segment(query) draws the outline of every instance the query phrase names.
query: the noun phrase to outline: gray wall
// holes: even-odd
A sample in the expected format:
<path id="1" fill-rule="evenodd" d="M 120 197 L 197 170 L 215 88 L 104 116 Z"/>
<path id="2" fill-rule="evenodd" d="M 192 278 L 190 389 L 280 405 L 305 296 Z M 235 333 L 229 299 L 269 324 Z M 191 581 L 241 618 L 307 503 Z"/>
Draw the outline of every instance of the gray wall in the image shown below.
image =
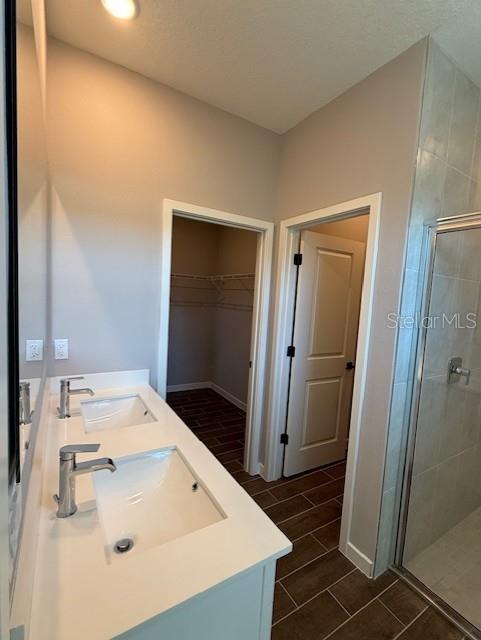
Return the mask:
<path id="1" fill-rule="evenodd" d="M 281 219 L 379 191 L 383 193 L 378 264 L 379 274 L 375 287 L 375 310 L 371 325 L 370 363 L 365 398 L 364 418 L 365 430 L 360 444 L 358 475 L 356 480 L 357 492 L 354 498 L 352 541 L 368 558 L 374 558 L 377 540 L 372 538 L 372 528 L 365 524 L 376 522 L 379 518 L 383 470 L 395 349 L 395 332 L 387 328 L 387 313 L 398 310 L 404 253 L 416 156 L 418 131 L 424 73 L 426 42 L 421 42 L 410 49 L 294 128 L 284 136 L 278 196 L 277 218 Z"/>
<path id="2" fill-rule="evenodd" d="M 216 299 L 215 292 L 207 283 L 201 281 L 175 280 L 171 284 L 171 298 L 169 330 L 168 370 L 167 379 L 168 385 L 186 384 L 204 382 L 210 382 L 212 378 L 212 358 L 215 323 L 215 309 L 212 305 Z M 216 225 L 174 216 L 172 239 L 172 273 L 210 275 L 215 272 L 217 258 L 219 227 Z M 181 306 L 183 301 L 202 302 L 209 303 L 204 306 Z"/>
<path id="3" fill-rule="evenodd" d="M 416 313 L 416 292 L 420 269 L 423 223 L 441 216 L 458 214 L 481 208 L 481 140 L 479 122 L 480 91 L 442 51 L 432 40 L 430 44 L 426 83 L 422 112 L 421 129 L 412 210 L 409 225 L 409 237 L 404 274 L 401 312 L 405 317 Z M 413 340 L 416 336 L 411 328 L 400 329 L 398 341 L 385 476 L 382 515 L 382 533 L 377 562 L 380 571 L 393 560 L 396 531 L 396 514 L 399 507 L 401 473 L 405 450 L 414 368 Z M 431 483 L 432 473 L 425 476 L 426 482 L 418 479 L 413 490 L 424 497 L 420 501 L 415 495 L 412 503 L 425 508 L 425 524 L 429 521 L 428 504 L 434 497 L 426 492 L 429 484 L 435 492 L 435 483 Z M 438 477 L 441 487 L 445 466 Z M 419 546 L 413 541 L 412 551 Z M 454 483 L 457 478 L 455 473 L 452 478 Z"/>
<path id="4" fill-rule="evenodd" d="M 224 290 L 224 301 L 226 305 L 217 305 L 216 310 L 216 326 L 213 357 L 212 381 L 243 402 L 247 401 L 252 322 L 252 310 L 242 309 L 240 305 L 252 306 L 253 300 L 252 293 L 237 290 L 243 287 L 237 282 L 226 282 Z M 257 233 L 223 226 L 220 228 L 216 272 L 225 274 L 234 273 L 256 273 Z M 244 282 L 245 286 L 253 289 L 254 283 L 252 279 Z M 239 305 L 239 308 L 228 308 L 228 304 Z"/>
<path id="5" fill-rule="evenodd" d="M 264 219 L 273 219 L 275 186 L 280 148 L 280 136 L 121 68 L 51 39 L 48 54 L 49 145 L 52 187 L 53 242 L 52 265 L 52 299 L 53 338 L 70 338 L 70 360 L 53 362 L 52 375 L 124 369 L 149 368 L 155 373 L 158 333 L 160 217 L 163 198 L 171 198 Z"/>
<path id="6" fill-rule="evenodd" d="M 47 208 L 47 165 L 45 132 L 40 80 L 34 40 L 33 29 L 17 22 L 17 98 L 18 138 L 17 142 L 18 162 L 18 222 L 19 248 L 18 252 L 19 274 L 19 323 L 20 377 L 33 379 L 42 377 L 45 367 L 45 362 L 27 362 L 25 358 L 25 339 L 42 339 L 47 348 L 47 253 L 48 231 Z"/>
<path id="7" fill-rule="evenodd" d="M 227 391 L 242 402 L 246 402 L 251 338 L 252 312 L 237 305 L 252 305 L 252 295 L 244 291 L 238 291 L 240 285 L 236 282 L 225 282 L 222 303 L 215 289 L 206 282 L 187 280 L 174 280 L 171 296 L 169 339 L 168 385 L 213 382 Z M 209 275 L 236 273 L 254 273 L 256 264 L 257 233 L 178 217 L 174 217 L 172 252 L 172 269 L 174 273 Z M 186 301 L 203 303 L 203 306 L 188 306 L 179 304 Z M 252 280 L 245 285 L 253 287 Z M 227 306 L 236 305 L 236 309 Z"/>

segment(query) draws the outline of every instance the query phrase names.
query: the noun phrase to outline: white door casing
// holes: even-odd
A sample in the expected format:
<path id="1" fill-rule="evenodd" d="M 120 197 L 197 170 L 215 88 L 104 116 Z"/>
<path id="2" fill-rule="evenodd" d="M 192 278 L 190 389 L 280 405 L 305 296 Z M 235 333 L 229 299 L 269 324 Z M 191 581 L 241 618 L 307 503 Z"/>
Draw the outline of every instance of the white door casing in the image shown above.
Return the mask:
<path id="1" fill-rule="evenodd" d="M 287 428 L 289 439 L 285 454 L 284 475 L 288 476 L 345 458 L 349 428 L 354 370 L 346 368 L 348 362 L 354 362 L 355 358 L 365 252 L 365 243 L 307 231 L 303 231 L 301 237 L 302 264 L 299 268 L 294 334 L 295 356 L 292 361 Z"/>
<path id="2" fill-rule="evenodd" d="M 174 215 L 258 232 L 258 242 L 254 293 L 250 359 L 252 364 L 249 374 L 246 424 L 246 439 L 244 461 L 244 468 L 252 475 L 259 473 L 263 466 L 259 460 L 262 435 L 262 419 L 264 412 L 266 366 L 268 335 L 268 323 L 274 228 L 274 223 L 258 219 L 182 202 L 164 199 L 161 222 L 161 245 L 159 335 L 157 365 L 157 390 L 160 396 L 166 398 L 170 297 L 171 253 L 172 243 L 172 223 Z"/>

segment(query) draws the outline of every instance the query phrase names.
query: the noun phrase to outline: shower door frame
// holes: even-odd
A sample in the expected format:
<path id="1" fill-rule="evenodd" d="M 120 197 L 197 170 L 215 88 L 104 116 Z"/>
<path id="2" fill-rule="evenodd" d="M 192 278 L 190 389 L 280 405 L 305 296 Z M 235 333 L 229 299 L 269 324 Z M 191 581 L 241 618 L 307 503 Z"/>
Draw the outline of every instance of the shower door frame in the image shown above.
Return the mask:
<path id="1" fill-rule="evenodd" d="M 403 555 L 405 544 L 417 429 L 421 389 L 423 378 L 427 331 L 427 327 L 422 326 L 418 328 L 412 350 L 415 354 L 415 366 L 412 378 L 412 392 L 410 404 L 406 451 L 404 460 L 397 540 L 396 545 L 394 571 L 407 583 L 434 607 L 459 628 L 471 640 L 481 640 L 481 631 L 471 623 L 407 569 L 403 565 Z M 436 244 L 438 234 L 469 229 L 481 228 L 481 211 L 429 220 L 424 223 L 419 275 L 415 309 L 421 319 L 428 316 L 431 298 Z"/>

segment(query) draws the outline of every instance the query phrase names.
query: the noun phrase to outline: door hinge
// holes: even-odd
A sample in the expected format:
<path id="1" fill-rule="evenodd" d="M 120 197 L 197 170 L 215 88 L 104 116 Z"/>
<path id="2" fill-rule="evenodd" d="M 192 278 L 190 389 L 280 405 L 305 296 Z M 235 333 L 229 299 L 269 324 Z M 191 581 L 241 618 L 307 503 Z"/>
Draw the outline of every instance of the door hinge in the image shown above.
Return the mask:
<path id="1" fill-rule="evenodd" d="M 301 253 L 298 253 L 294 254 L 294 264 L 295 266 L 299 266 L 302 264 L 303 254 Z"/>
<path id="2" fill-rule="evenodd" d="M 287 356 L 290 357 L 295 357 L 295 346 L 289 346 L 287 349 Z"/>
<path id="3" fill-rule="evenodd" d="M 282 433 L 280 437 L 280 443 L 286 445 L 288 445 L 289 437 L 287 433 Z"/>

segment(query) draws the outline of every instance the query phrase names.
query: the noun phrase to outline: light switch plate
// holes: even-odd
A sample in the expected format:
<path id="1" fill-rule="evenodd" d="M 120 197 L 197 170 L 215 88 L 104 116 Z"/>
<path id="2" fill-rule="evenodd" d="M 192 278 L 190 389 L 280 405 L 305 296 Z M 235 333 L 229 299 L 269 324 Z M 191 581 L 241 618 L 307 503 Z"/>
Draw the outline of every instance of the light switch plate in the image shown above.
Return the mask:
<path id="1" fill-rule="evenodd" d="M 54 354 L 55 360 L 63 360 L 69 358 L 69 348 L 68 339 L 55 339 L 54 345 L 55 349 L 54 350 Z"/>
<path id="2" fill-rule="evenodd" d="M 43 361 L 43 340 L 26 340 L 26 355 L 25 357 L 26 361 Z"/>

